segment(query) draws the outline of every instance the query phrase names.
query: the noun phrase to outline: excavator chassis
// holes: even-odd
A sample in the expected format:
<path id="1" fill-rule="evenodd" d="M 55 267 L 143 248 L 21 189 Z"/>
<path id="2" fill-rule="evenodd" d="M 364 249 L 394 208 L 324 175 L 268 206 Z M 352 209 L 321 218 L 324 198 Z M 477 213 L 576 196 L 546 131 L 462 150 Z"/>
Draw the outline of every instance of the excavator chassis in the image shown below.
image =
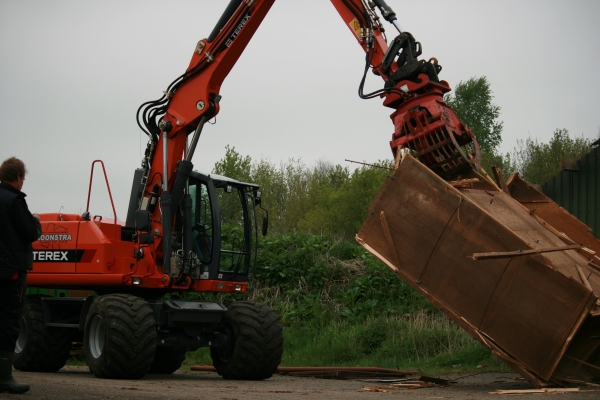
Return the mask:
<path id="1" fill-rule="evenodd" d="M 55 372 L 64 366 L 73 349 L 81 348 L 92 373 L 100 378 L 125 379 L 140 379 L 147 374 L 171 374 L 181 367 L 187 352 L 209 346 L 216 370 L 227 379 L 266 379 L 275 372 L 280 361 L 283 340 L 277 315 L 268 307 L 258 303 L 245 301 L 233 302 L 227 307 L 220 303 L 171 299 L 147 301 L 139 297 L 122 293 L 104 295 L 94 299 L 93 295 L 78 298 L 74 297 L 28 296 L 16 348 L 15 367 L 21 371 L 44 372 Z M 251 365 L 244 361 L 249 357 L 254 361 Z M 269 344 L 263 344 L 268 337 Z"/>

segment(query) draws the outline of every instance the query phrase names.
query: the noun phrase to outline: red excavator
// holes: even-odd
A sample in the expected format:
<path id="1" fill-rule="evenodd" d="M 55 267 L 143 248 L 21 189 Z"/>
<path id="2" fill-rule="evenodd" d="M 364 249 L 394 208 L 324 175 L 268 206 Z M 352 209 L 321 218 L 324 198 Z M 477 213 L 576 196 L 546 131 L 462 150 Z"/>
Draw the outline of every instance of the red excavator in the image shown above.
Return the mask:
<path id="1" fill-rule="evenodd" d="M 82 297 L 28 296 L 16 350 L 15 367 L 24 371 L 56 372 L 65 364 L 74 343 L 83 343 L 84 355 L 92 373 L 101 378 L 139 379 L 148 373 L 171 373 L 180 367 L 187 351 L 209 346 L 216 371 L 226 379 L 266 379 L 276 372 L 283 350 L 283 338 L 277 315 L 267 306 L 251 301 L 232 302 L 226 306 L 218 302 L 181 300 L 176 294 L 188 292 L 244 293 L 252 270 L 252 244 L 256 244 L 259 228 L 266 234 L 269 214 L 262 207 L 259 186 L 193 170 L 192 159 L 204 124 L 219 113 L 220 87 L 275 0 L 231 0 L 209 37 L 198 42 L 187 70 L 170 84 L 160 99 L 142 104 L 137 113 L 139 127 L 150 137 L 140 169 L 135 170 L 126 222 L 117 221 L 113 203 L 113 221 L 91 213 L 89 206 L 94 166 L 105 166 L 98 160 L 93 162 L 86 210 L 82 215 L 58 213 L 41 214 L 43 235 L 34 244 L 34 267 L 28 278 L 30 287 L 87 290 L 95 293 Z M 365 53 L 365 66 L 358 93 L 364 99 L 382 97 L 384 106 L 391 108 L 394 131 L 391 142 L 392 153 L 408 152 L 444 179 L 471 167 L 480 154 L 474 136 L 443 101 L 443 94 L 450 91 L 449 85 L 438 77 L 441 68 L 436 59 L 421 60 L 422 45 L 409 33 L 402 31 L 393 10 L 382 0 L 330 0 Z M 369 69 L 384 80 L 382 89 L 364 94 L 363 87 Z M 388 43 L 380 16 L 395 27 L 397 35 Z M 256 206 L 264 210 L 261 225 L 256 216 Z"/>

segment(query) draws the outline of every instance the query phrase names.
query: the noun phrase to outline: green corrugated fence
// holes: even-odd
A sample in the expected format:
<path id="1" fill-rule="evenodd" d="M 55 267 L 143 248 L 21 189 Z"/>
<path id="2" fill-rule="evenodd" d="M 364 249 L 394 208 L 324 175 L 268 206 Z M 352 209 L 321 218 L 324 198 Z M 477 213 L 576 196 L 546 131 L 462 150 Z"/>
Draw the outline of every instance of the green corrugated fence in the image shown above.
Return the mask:
<path id="1" fill-rule="evenodd" d="M 587 154 L 577 161 L 578 171 L 569 171 L 563 170 L 548 181 L 542 185 L 543 193 L 587 225 L 592 229 L 592 234 L 600 240 L 600 146 L 596 146 Z"/>

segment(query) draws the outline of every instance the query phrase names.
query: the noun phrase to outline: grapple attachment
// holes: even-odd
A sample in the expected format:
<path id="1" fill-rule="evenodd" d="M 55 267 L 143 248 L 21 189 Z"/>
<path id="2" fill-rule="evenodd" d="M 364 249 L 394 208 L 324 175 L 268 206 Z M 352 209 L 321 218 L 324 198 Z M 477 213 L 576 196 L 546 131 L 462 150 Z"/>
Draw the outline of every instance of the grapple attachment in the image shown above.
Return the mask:
<path id="1" fill-rule="evenodd" d="M 394 123 L 395 130 L 390 143 L 394 156 L 399 151 L 407 151 L 413 156 L 439 176 L 446 179 L 466 169 L 476 168 L 481 159 L 480 149 L 474 134 L 457 116 L 454 111 L 443 101 L 443 94 L 451 90 L 446 81 L 434 82 L 425 74 L 421 74 L 417 77 L 420 82 L 406 81 L 401 87 L 405 95 L 400 95 L 395 93 L 387 96 L 384 105 L 397 108 L 391 116 Z"/>

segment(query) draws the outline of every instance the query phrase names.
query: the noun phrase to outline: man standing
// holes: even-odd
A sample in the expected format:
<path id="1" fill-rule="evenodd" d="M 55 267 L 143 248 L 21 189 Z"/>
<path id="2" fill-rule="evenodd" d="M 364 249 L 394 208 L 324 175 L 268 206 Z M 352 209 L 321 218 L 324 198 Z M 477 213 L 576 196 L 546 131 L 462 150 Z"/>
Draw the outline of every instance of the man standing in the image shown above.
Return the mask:
<path id="1" fill-rule="evenodd" d="M 25 194 L 21 192 L 26 172 L 24 162 L 12 156 L 0 165 L 0 392 L 23 393 L 29 390 L 29 385 L 18 383 L 12 378 L 12 366 L 15 346 L 19 333 L 19 322 L 25 301 L 25 294 L 27 283 L 27 270 L 32 269 L 33 253 L 31 243 L 38 239 L 41 234 L 41 227 L 38 215 L 31 214 L 25 200 Z"/>

